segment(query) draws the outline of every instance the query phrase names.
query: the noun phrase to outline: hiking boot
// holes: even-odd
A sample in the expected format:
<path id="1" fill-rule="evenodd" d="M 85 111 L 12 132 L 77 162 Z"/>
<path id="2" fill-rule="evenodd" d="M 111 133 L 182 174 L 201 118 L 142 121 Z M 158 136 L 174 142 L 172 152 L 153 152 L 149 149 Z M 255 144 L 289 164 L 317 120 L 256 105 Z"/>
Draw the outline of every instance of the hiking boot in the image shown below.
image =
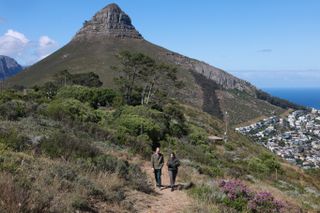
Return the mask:
<path id="1" fill-rule="evenodd" d="M 175 191 L 174 190 L 173 186 L 171 189 L 171 192 Z"/>

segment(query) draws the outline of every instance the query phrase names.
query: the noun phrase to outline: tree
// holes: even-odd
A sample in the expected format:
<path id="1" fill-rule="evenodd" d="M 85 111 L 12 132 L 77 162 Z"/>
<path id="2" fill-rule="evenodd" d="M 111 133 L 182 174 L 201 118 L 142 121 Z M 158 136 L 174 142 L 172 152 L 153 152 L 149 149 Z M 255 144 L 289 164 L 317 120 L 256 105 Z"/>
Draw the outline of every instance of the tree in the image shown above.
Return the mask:
<path id="1" fill-rule="evenodd" d="M 176 76 L 177 72 L 177 68 L 163 63 L 158 63 L 153 59 L 141 53 L 132 53 L 125 51 L 126 52 L 121 52 L 118 56 L 121 66 L 112 68 L 120 74 L 115 80 L 124 96 L 125 102 L 128 104 L 133 104 L 133 101 L 135 94 L 139 94 L 140 98 L 140 104 L 142 105 L 150 103 L 152 98 L 155 94 L 160 92 L 165 93 L 170 89 L 170 85 L 182 85 L 177 83 L 177 78 Z"/>
<path id="2" fill-rule="evenodd" d="M 84 73 L 71 74 L 68 70 L 64 70 L 59 72 L 54 76 L 56 84 L 61 86 L 74 85 L 78 85 L 90 87 L 98 87 L 102 86 L 103 83 L 100 81 L 99 77 L 100 76 L 95 73 L 92 72 Z"/>
<path id="3" fill-rule="evenodd" d="M 154 72 L 147 76 L 145 77 L 150 77 L 144 81 L 145 83 L 144 90 L 142 94 L 141 101 L 142 99 L 141 104 L 149 104 L 151 97 L 153 97 L 155 93 L 159 91 L 164 82 L 171 81 L 171 83 L 174 83 L 177 79 L 176 75 L 177 71 L 177 68 L 164 64 L 157 64 L 155 67 Z M 164 85 L 163 89 L 167 88 Z"/>
<path id="4" fill-rule="evenodd" d="M 116 82 L 119 86 L 121 91 L 124 95 L 125 102 L 128 104 L 132 104 L 132 99 L 134 90 L 138 87 L 138 83 L 148 79 L 149 75 L 154 72 L 153 70 L 155 66 L 155 61 L 149 57 L 141 53 L 131 53 L 127 51 L 123 51 L 117 56 L 121 63 L 121 67 L 111 67 L 120 73 L 119 77 L 115 78 Z"/>

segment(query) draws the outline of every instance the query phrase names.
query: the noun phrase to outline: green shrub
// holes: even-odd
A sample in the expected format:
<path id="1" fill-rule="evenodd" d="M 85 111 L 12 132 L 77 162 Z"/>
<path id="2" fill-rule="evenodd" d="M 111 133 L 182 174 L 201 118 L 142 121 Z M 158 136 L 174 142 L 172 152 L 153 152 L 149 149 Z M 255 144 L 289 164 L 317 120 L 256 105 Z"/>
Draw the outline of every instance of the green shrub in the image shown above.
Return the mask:
<path id="1" fill-rule="evenodd" d="M 68 160 L 68 159 L 75 158 L 88 158 L 97 156 L 99 154 L 99 150 L 89 142 L 81 139 L 79 139 L 73 136 L 68 133 L 58 132 L 54 132 L 50 137 L 46 138 L 43 139 L 40 143 L 41 150 L 42 150 L 51 157 L 55 158 L 56 157 L 63 157 Z"/>
<path id="2" fill-rule="evenodd" d="M 248 161 L 248 165 L 250 170 L 255 173 L 262 174 L 266 173 L 268 172 L 268 168 L 263 162 L 261 159 L 254 157 L 252 158 Z"/>
<path id="3" fill-rule="evenodd" d="M 245 209 L 246 211 L 248 201 L 246 201 L 248 200 L 242 197 L 238 197 L 240 198 L 237 198 L 233 200 L 229 199 L 230 198 L 225 198 L 223 201 L 223 202 L 225 205 L 233 208 L 240 212 L 244 211 Z"/>
<path id="4" fill-rule="evenodd" d="M 27 149 L 31 146 L 31 142 L 29 138 L 25 136 L 18 134 L 16 130 L 12 129 L 14 130 L 1 130 L 0 133 L 0 144 L 2 144 L 6 147 L 15 151 L 23 151 Z"/>
<path id="5" fill-rule="evenodd" d="M 260 176 L 264 176 L 269 174 L 277 170 L 281 171 L 281 166 L 280 164 L 272 154 L 267 153 L 263 153 L 257 157 L 254 157 L 248 160 L 248 164 L 249 170 L 259 175 Z"/>
<path id="6" fill-rule="evenodd" d="M 259 157 L 264 163 L 271 173 L 272 172 L 276 170 L 281 170 L 281 166 L 280 164 L 275 157 L 275 156 L 269 153 L 262 153 Z"/>
<path id="7" fill-rule="evenodd" d="M 60 181 L 63 180 L 71 181 L 71 182 L 75 181 L 77 177 L 77 173 L 75 169 L 67 165 L 58 165 L 54 167 L 51 172 L 52 177 L 58 177 Z"/>
<path id="8" fill-rule="evenodd" d="M 139 166 L 131 164 L 128 169 L 128 173 L 126 177 L 126 178 L 129 182 L 129 183 L 132 188 L 145 193 L 151 193 L 153 190 L 149 182 L 148 183 L 148 178 L 146 174 L 143 172 L 141 170 Z"/>
<path id="9" fill-rule="evenodd" d="M 201 185 L 193 187 L 189 191 L 190 195 L 196 199 L 210 204 L 222 203 L 224 199 L 226 196 L 224 193 L 219 190 L 219 188 L 214 185 L 210 186 L 206 185 Z"/>
<path id="10" fill-rule="evenodd" d="M 57 97 L 63 99 L 68 98 L 72 98 L 80 101 L 89 103 L 92 107 L 96 108 L 99 106 L 111 106 L 113 103 L 114 98 L 117 96 L 116 91 L 115 93 L 112 89 L 102 88 L 92 88 L 76 85 L 72 86 L 70 86 L 62 87 L 58 92 Z"/>
<path id="11" fill-rule="evenodd" d="M 14 100 L 16 100 L 21 99 L 21 95 L 19 95 L 19 93 L 13 90 L 5 90 L 1 92 L 0 95 L 0 104 L 2 104 L 9 101 Z"/>
<path id="12" fill-rule="evenodd" d="M 203 166 L 205 167 L 200 167 L 199 170 L 201 171 L 198 171 L 202 174 L 205 174 L 211 177 L 214 177 L 223 176 L 223 172 L 220 168 L 216 167 L 211 167 Z"/>
<path id="13" fill-rule="evenodd" d="M 189 131 L 188 138 L 191 143 L 191 144 L 195 145 L 206 144 L 208 140 L 208 135 L 206 131 L 202 128 L 198 127 L 194 125 L 190 125 L 189 127 Z"/>
<path id="14" fill-rule="evenodd" d="M 131 165 L 126 161 L 120 160 L 115 157 L 108 155 L 101 155 L 93 159 L 93 163 L 95 168 L 100 171 L 107 172 L 116 173 L 122 178 L 129 182 L 130 187 L 134 188 L 135 189 L 146 193 L 150 193 L 152 190 L 149 183 L 148 184 L 148 179 L 145 173 L 143 173 L 139 167 L 135 165 Z"/>
<path id="15" fill-rule="evenodd" d="M 161 140 L 164 136 L 164 135 L 167 130 L 166 126 L 167 126 L 166 120 L 163 114 L 159 111 L 142 106 L 125 106 L 120 109 L 114 114 L 115 120 L 114 118 L 114 123 L 120 128 L 118 132 L 123 134 L 127 133 L 133 136 L 139 136 L 137 135 L 147 134 L 152 141 L 155 142 Z"/>
<path id="16" fill-rule="evenodd" d="M 89 202 L 85 199 L 81 197 L 76 197 L 72 203 L 72 207 L 77 210 L 88 212 L 94 212 L 94 211 L 90 206 Z"/>
<path id="17" fill-rule="evenodd" d="M 71 79 L 73 84 L 85 86 L 90 87 L 99 87 L 103 85 L 103 84 L 100 80 L 99 75 L 93 72 L 87 72 L 89 73 L 85 73 L 71 74 Z"/>
<path id="18" fill-rule="evenodd" d="M 123 172 L 123 164 L 115 157 L 108 155 L 101 155 L 99 156 L 98 156 L 93 159 L 93 163 L 96 169 L 100 171 L 115 173 L 117 172 L 121 174 L 125 173 L 127 172 Z"/>
<path id="19" fill-rule="evenodd" d="M 235 147 L 232 142 L 226 142 L 228 143 L 224 143 L 224 146 L 227 151 L 231 151 L 235 150 Z"/>
<path id="20" fill-rule="evenodd" d="M 12 100 L 1 104 L 0 107 L 0 116 L 5 119 L 12 120 L 16 120 L 21 117 L 25 117 L 27 114 L 27 103 L 21 100 Z"/>
<path id="21" fill-rule="evenodd" d="M 47 114 L 51 117 L 57 120 L 64 120 L 69 119 L 82 122 L 96 122 L 96 123 L 101 121 L 104 120 L 104 116 L 103 111 L 99 110 L 99 111 L 93 109 L 87 104 L 83 103 L 80 101 L 75 99 L 69 98 L 67 99 L 58 99 L 53 101 L 48 105 L 47 110 Z"/>
<path id="22" fill-rule="evenodd" d="M 169 128 L 169 133 L 171 136 L 178 137 L 182 137 L 182 136 L 187 134 L 187 127 L 185 123 L 185 117 L 183 113 L 182 108 L 177 104 L 168 104 L 163 107 L 163 111 L 167 117 L 167 118 L 169 121 L 168 130 Z"/>
<path id="23" fill-rule="evenodd" d="M 39 86 L 39 91 L 42 96 L 49 100 L 51 100 L 57 93 L 59 87 L 53 82 L 46 82 L 45 84 L 40 87 Z"/>

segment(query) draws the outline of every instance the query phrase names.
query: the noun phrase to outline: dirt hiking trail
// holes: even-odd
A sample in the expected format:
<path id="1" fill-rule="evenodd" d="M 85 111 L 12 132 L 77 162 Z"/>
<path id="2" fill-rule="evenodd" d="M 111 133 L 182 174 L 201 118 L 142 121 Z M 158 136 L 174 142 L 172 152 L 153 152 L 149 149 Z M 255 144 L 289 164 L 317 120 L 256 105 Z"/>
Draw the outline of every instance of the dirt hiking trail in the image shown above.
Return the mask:
<path id="1" fill-rule="evenodd" d="M 146 213 L 175 213 L 184 212 L 192 204 L 192 200 L 186 193 L 186 191 L 180 190 L 176 190 L 172 192 L 170 186 L 169 188 L 170 182 L 167 168 L 165 165 L 162 170 L 162 174 L 161 178 L 163 186 L 161 190 L 157 188 L 155 190 L 157 195 L 152 195 L 147 204 L 146 202 L 147 207 L 141 212 Z M 154 174 L 151 167 L 150 163 L 144 163 L 142 168 L 144 172 L 146 172 L 150 182 L 155 186 L 155 181 Z M 179 172 L 178 174 L 176 184 L 179 184 Z"/>

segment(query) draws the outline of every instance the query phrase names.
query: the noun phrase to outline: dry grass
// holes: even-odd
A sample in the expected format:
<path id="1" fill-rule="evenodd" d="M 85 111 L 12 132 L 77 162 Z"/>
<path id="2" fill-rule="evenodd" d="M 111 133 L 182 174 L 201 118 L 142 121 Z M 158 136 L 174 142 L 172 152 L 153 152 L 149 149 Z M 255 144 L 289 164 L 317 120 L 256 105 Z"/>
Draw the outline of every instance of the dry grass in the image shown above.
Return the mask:
<path id="1" fill-rule="evenodd" d="M 27 191 L 20 187 L 15 183 L 12 175 L 7 173 L 0 173 L 0 212 L 5 211 L 3 212 L 14 213 L 19 212 L 23 210 L 26 207 L 28 198 L 29 195 Z"/>
<path id="2" fill-rule="evenodd" d="M 183 213 L 221 213 L 221 209 L 217 206 L 212 204 L 208 204 L 201 202 L 194 202 L 192 206 L 187 210 Z"/>

